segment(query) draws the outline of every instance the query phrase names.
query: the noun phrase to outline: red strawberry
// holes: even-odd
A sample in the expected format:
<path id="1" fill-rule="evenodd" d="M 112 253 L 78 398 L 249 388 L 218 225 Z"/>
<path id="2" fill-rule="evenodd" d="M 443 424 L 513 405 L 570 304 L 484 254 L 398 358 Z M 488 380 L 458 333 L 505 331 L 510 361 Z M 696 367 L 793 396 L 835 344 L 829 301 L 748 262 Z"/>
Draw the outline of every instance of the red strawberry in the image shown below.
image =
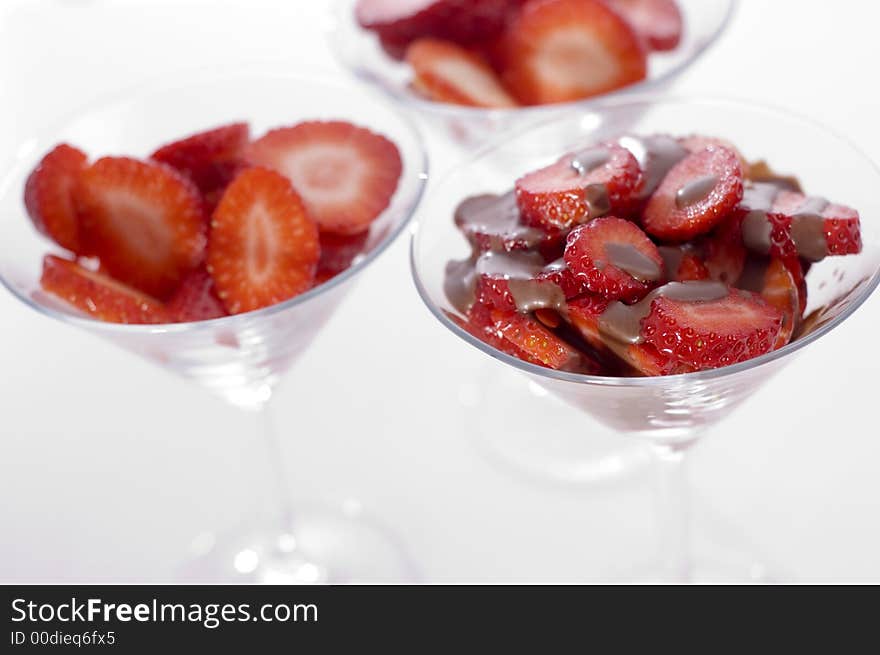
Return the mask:
<path id="1" fill-rule="evenodd" d="M 52 255 L 46 255 L 43 261 L 43 270 L 40 282 L 43 289 L 92 317 L 108 322 L 136 324 L 154 324 L 170 322 L 170 317 L 162 303 L 157 300 L 100 273 L 91 271 L 74 262 Z"/>
<path id="2" fill-rule="evenodd" d="M 323 282 L 348 269 L 359 255 L 363 254 L 369 235 L 369 230 L 358 234 L 347 236 L 324 233 L 320 233 L 320 256 L 317 267 L 316 277 Z"/>
<path id="3" fill-rule="evenodd" d="M 567 155 L 554 164 L 526 175 L 516 181 L 516 195 L 523 222 L 551 233 L 569 229 L 574 226 L 592 219 L 630 206 L 641 182 L 641 167 L 630 151 L 616 144 L 604 143 Z"/>
<path id="4" fill-rule="evenodd" d="M 575 229 L 569 234 L 564 258 L 568 267 L 585 289 L 610 299 L 622 299 L 631 303 L 644 296 L 654 284 L 664 279 L 664 262 L 657 248 L 642 230 L 632 222 L 612 217 L 603 217 Z"/>
<path id="5" fill-rule="evenodd" d="M 653 236 L 673 241 L 684 241 L 707 232 L 733 211 L 743 194 L 743 173 L 736 154 L 724 147 L 713 146 L 687 156 L 673 167 L 650 199 L 644 211 L 643 220 L 646 231 Z"/>
<path id="6" fill-rule="evenodd" d="M 599 369 L 579 351 L 564 341 L 538 322 L 524 314 L 491 308 L 489 314 L 495 334 L 528 355 L 529 360 L 552 369 L 577 370 L 585 366 L 595 372 Z"/>
<path id="7" fill-rule="evenodd" d="M 189 322 L 213 319 L 227 316 L 228 313 L 217 294 L 213 280 L 204 267 L 199 267 L 186 276 L 177 290 L 167 304 L 167 308 L 173 320 L 180 322 Z"/>
<path id="8" fill-rule="evenodd" d="M 699 256 L 692 252 L 685 252 L 682 257 L 675 274 L 669 277 L 674 281 L 681 282 L 708 280 L 711 276 L 710 271 L 704 262 Z"/>
<path id="9" fill-rule="evenodd" d="M 251 144 L 248 150 L 248 160 L 253 164 L 276 170 L 287 177 L 303 200 L 310 214 L 323 231 L 349 235 L 363 232 L 388 206 L 397 187 L 402 170 L 402 162 L 397 147 L 386 138 L 346 122 L 305 122 L 292 127 L 273 130 Z"/>
<path id="10" fill-rule="evenodd" d="M 79 254 L 81 250 L 80 227 L 74 200 L 74 190 L 80 175 L 87 165 L 87 156 L 81 151 L 66 144 L 60 144 L 46 155 L 28 177 L 25 188 L 25 205 L 32 222 L 39 231 L 69 251 Z"/>
<path id="11" fill-rule="evenodd" d="M 775 344 L 774 349 L 780 348 L 789 342 L 795 329 L 800 322 L 803 311 L 806 305 L 806 287 L 801 266 L 797 259 L 785 261 L 779 258 L 773 258 L 768 265 L 764 276 L 761 296 L 781 313 L 783 317 L 783 323 Z"/>
<path id="12" fill-rule="evenodd" d="M 686 368 L 679 364 L 669 356 L 661 355 L 651 344 L 639 343 L 633 344 L 621 342 L 602 336 L 599 323 L 601 315 L 607 310 L 611 302 L 600 296 L 586 294 L 568 302 L 568 319 L 589 345 L 593 347 L 597 352 L 615 356 L 631 369 L 644 376 L 666 375 L 687 372 Z"/>
<path id="13" fill-rule="evenodd" d="M 697 370 L 711 369 L 736 363 L 761 355 L 773 349 L 782 328 L 782 314 L 758 295 L 733 288 L 727 296 L 716 300 L 691 302 L 660 296 L 653 300 L 649 315 L 641 321 L 641 333 L 647 343 L 652 344 L 658 352 Z"/>
<path id="14" fill-rule="evenodd" d="M 502 78 L 505 84 L 522 103 L 531 105 L 572 101 L 608 92 L 642 80 L 646 75 L 646 56 L 640 39 L 628 22 L 601 0 L 529 0 L 508 27 L 503 45 L 504 59 Z"/>
<path id="15" fill-rule="evenodd" d="M 540 272 L 537 274 L 536 279 L 549 281 L 560 287 L 567 299 L 575 298 L 586 292 L 583 282 L 575 276 L 566 264 L 563 258 L 549 264 Z"/>
<path id="16" fill-rule="evenodd" d="M 429 99 L 440 102 L 487 108 L 511 108 L 519 105 L 503 87 L 495 73 L 487 63 L 477 55 L 454 43 L 431 38 L 422 38 L 412 43 L 406 51 L 406 59 L 416 73 L 413 85 L 420 93 Z"/>
<path id="17" fill-rule="evenodd" d="M 704 262 L 711 278 L 729 285 L 735 285 L 743 271 L 746 259 L 746 250 L 743 244 L 742 229 L 742 216 L 732 215 L 715 228 L 705 241 L 706 256 Z"/>
<path id="18" fill-rule="evenodd" d="M 512 191 L 503 195 L 485 194 L 470 197 L 461 202 L 455 210 L 455 223 L 478 251 L 512 251 L 537 249 L 543 254 L 561 256 L 564 238 L 558 231 L 549 233 L 544 230 L 526 225 L 522 222 L 515 192 Z"/>
<path id="19" fill-rule="evenodd" d="M 720 147 L 725 148 L 736 154 L 743 172 L 744 177 L 748 177 L 750 172 L 750 165 L 742 153 L 729 141 L 723 138 L 692 134 L 692 135 L 677 139 L 678 143 L 691 153 L 696 153 L 708 149 L 714 149 Z"/>
<path id="20" fill-rule="evenodd" d="M 488 308 L 476 304 L 469 313 L 466 320 L 447 312 L 447 316 L 463 329 L 476 338 L 498 350 L 512 356 L 540 366 L 541 362 L 533 358 L 527 353 L 497 334 L 490 317 Z"/>
<path id="21" fill-rule="evenodd" d="M 230 313 L 237 314 L 276 304 L 300 294 L 312 287 L 320 251 L 317 226 L 309 216 L 303 202 L 286 178 L 270 170 L 256 167 L 241 172 L 228 187 L 215 212 L 211 224 L 207 256 L 207 269 L 214 280 L 218 295 Z"/>
<path id="22" fill-rule="evenodd" d="M 76 194 L 77 202 L 80 211 L 84 251 L 100 259 L 102 268 L 117 279 L 160 299 L 165 299 L 179 284 L 184 275 L 198 265 L 204 257 L 205 237 L 205 220 L 200 193 L 189 181 L 171 168 L 161 164 L 120 157 L 107 157 L 98 160 L 82 173 Z"/>
<path id="23" fill-rule="evenodd" d="M 359 0 L 355 9 L 356 17 L 360 25 L 377 33 L 384 47 L 392 56 L 401 57 L 409 44 L 419 37 L 433 37 L 449 40 L 465 45 L 476 45 L 494 37 L 503 29 L 509 15 L 524 0 Z"/>
<path id="24" fill-rule="evenodd" d="M 191 179 L 203 194 L 208 195 L 228 185 L 243 165 L 244 151 L 250 139 L 250 129 L 248 123 L 235 123 L 196 134 L 161 147 L 151 155 L 151 159 L 171 166 Z"/>
<path id="25" fill-rule="evenodd" d="M 621 12 L 625 19 L 630 22 L 638 33 L 645 41 L 650 49 L 660 51 L 672 50 L 677 47 L 681 39 L 683 28 L 683 19 L 676 0 L 610 0 L 611 6 Z"/>
<path id="26" fill-rule="evenodd" d="M 789 259 L 801 257 L 810 261 L 819 261 L 829 255 L 856 254 L 861 251 L 860 221 L 858 212 L 846 206 L 830 203 L 820 198 L 810 198 L 800 193 L 783 189 L 775 185 L 757 183 L 748 188 L 738 211 L 743 217 L 744 242 L 748 248 L 760 253 Z"/>

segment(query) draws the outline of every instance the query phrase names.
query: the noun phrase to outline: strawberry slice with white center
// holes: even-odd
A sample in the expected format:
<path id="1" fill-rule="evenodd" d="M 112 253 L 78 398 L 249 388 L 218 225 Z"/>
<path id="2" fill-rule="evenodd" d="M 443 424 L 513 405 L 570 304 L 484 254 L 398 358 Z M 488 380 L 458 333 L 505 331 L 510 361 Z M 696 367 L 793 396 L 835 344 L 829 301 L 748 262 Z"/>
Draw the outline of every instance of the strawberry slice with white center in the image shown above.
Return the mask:
<path id="1" fill-rule="evenodd" d="M 502 80 L 520 102 L 532 105 L 572 101 L 608 92 L 645 79 L 647 71 L 646 54 L 640 38 L 632 26 L 603 0 L 529 0 L 508 26 L 502 47 Z"/>
<path id="2" fill-rule="evenodd" d="M 151 159 L 164 163 L 176 169 L 191 179 L 203 194 L 209 194 L 225 187 L 232 180 L 243 165 L 244 150 L 250 139 L 250 129 L 248 124 L 242 122 L 223 126 L 198 133 L 166 145 L 160 148 L 151 155 Z"/>
<path id="3" fill-rule="evenodd" d="M 290 127 L 273 130 L 250 145 L 247 157 L 252 164 L 272 169 L 287 177 L 304 201 L 310 215 L 323 231 L 350 235 L 362 232 L 387 208 L 396 190 L 402 171 L 402 161 L 397 147 L 385 137 L 347 122 L 331 121 L 327 122 L 306 122 Z"/>
<path id="4" fill-rule="evenodd" d="M 303 202 L 286 178 L 270 170 L 256 167 L 241 172 L 226 190 L 212 218 L 207 255 L 207 269 L 214 281 L 218 295 L 229 313 L 236 314 L 254 310 L 281 302 L 305 292 L 313 286 L 320 250 L 317 226 L 308 214 Z"/>
<path id="5" fill-rule="evenodd" d="M 624 18 L 631 23 L 650 49 L 658 51 L 667 51 L 676 48 L 681 40 L 683 29 L 683 19 L 676 0 L 610 0 L 611 6 L 621 12 Z"/>
<path id="6" fill-rule="evenodd" d="M 36 228 L 64 248 L 77 254 L 81 254 L 80 226 L 74 200 L 74 190 L 80 175 L 87 165 L 87 156 L 82 151 L 66 144 L 60 144 L 45 156 L 27 179 L 25 190 L 25 205 L 31 219 Z"/>
<path id="7" fill-rule="evenodd" d="M 134 324 L 156 324 L 169 322 L 171 317 L 162 303 L 153 298 L 98 272 L 88 270 L 77 263 L 52 255 L 47 255 L 43 262 L 43 270 L 40 282 L 44 290 L 92 317 L 108 322 Z"/>
<path id="8" fill-rule="evenodd" d="M 515 192 L 522 220 L 525 224 L 540 228 L 551 234 L 570 229 L 575 226 L 611 212 L 622 211 L 630 207 L 642 181 L 640 164 L 629 150 L 613 143 L 602 143 L 565 156 L 554 164 L 526 175 L 516 181 Z"/>
<path id="9" fill-rule="evenodd" d="M 85 252 L 100 259 L 102 269 L 117 279 L 162 300 L 175 290 L 184 275 L 198 265 L 203 258 L 205 245 L 205 220 L 201 196 L 191 182 L 172 168 L 156 162 L 146 162 L 124 157 L 105 157 L 97 161 L 83 172 L 76 190 L 76 198 L 81 217 L 81 228 Z"/>
<path id="10" fill-rule="evenodd" d="M 415 75 L 413 87 L 427 98 L 440 102 L 487 108 L 514 108 L 519 104 L 503 87 L 499 79 L 488 63 L 475 54 L 451 42 L 424 37 L 412 43 L 407 50 L 406 59 L 413 68 Z"/>
<path id="11" fill-rule="evenodd" d="M 697 301 L 681 300 L 661 295 L 653 300 L 648 316 L 641 321 L 641 334 L 646 342 L 654 346 L 661 355 L 666 355 L 696 370 L 712 369 L 741 362 L 769 352 L 774 348 L 782 328 L 783 318 L 781 312 L 758 295 L 747 291 L 731 289 L 729 295 L 713 300 Z"/>

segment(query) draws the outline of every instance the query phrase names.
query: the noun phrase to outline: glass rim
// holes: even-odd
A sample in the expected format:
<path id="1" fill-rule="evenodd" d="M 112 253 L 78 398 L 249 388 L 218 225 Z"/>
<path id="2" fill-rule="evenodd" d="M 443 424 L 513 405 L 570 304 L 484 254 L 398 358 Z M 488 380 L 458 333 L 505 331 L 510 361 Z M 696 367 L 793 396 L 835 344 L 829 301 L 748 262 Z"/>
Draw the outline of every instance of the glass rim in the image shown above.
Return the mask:
<path id="1" fill-rule="evenodd" d="M 738 9 L 740 0 L 725 0 L 727 8 L 721 20 L 705 41 L 690 56 L 656 77 L 643 80 L 614 91 L 589 98 L 565 102 L 512 108 L 484 108 L 433 101 L 409 92 L 402 92 L 371 71 L 358 66 L 353 66 L 337 47 L 341 18 L 338 13 L 350 0 L 335 0 L 325 30 L 333 55 L 343 68 L 358 79 L 380 89 L 386 95 L 395 101 L 413 108 L 447 117 L 476 119 L 483 118 L 502 120 L 515 116 L 528 120 L 554 112 L 560 113 L 589 108 L 606 99 L 628 97 L 634 94 L 654 93 L 654 88 L 676 78 L 700 59 L 715 44 L 730 25 Z"/>
<path id="2" fill-rule="evenodd" d="M 253 311 L 208 320 L 157 324 L 131 324 L 107 322 L 84 315 L 80 316 L 47 306 L 22 293 L 0 272 L 0 284 L 25 305 L 48 317 L 86 329 L 133 334 L 181 333 L 232 327 L 280 313 L 306 303 L 354 278 L 391 246 L 410 224 L 424 196 L 429 176 L 429 159 L 424 138 L 415 121 L 368 85 L 355 81 L 357 90 L 373 99 L 387 110 L 409 133 L 419 152 L 415 175 L 419 181 L 415 196 L 404 210 L 406 215 L 364 258 L 329 280 L 293 298 Z M 101 109 L 136 100 L 158 92 L 171 90 L 190 81 L 209 82 L 240 78 L 278 78 L 340 89 L 352 88 L 352 80 L 321 77 L 322 71 L 332 75 L 332 69 L 319 69 L 308 74 L 272 68 L 262 63 L 250 63 L 222 69 L 211 66 L 181 70 L 172 76 L 156 76 L 145 82 L 103 95 L 64 115 L 39 135 L 22 140 L 13 150 L 14 154 L 0 178 L 0 197 L 8 191 L 14 177 L 26 167 L 33 152 L 40 152 L 53 142 L 53 136 L 71 122 Z"/>
<path id="3" fill-rule="evenodd" d="M 703 371 L 663 376 L 629 377 L 592 375 L 556 370 L 530 363 L 503 352 L 475 337 L 451 320 L 435 302 L 423 281 L 417 253 L 420 244 L 421 220 L 413 221 L 410 245 L 410 261 L 411 273 L 417 292 L 428 309 L 442 324 L 456 335 L 489 356 L 536 376 L 566 382 L 599 386 L 632 387 L 662 387 L 677 383 L 697 383 L 726 377 L 782 359 L 801 350 L 841 324 L 857 310 L 880 285 L 880 267 L 868 280 L 860 292 L 844 310 L 814 331 L 775 350 L 739 363 Z M 652 95 L 636 96 L 607 98 L 592 106 L 591 110 L 597 112 L 617 106 L 648 104 L 723 106 L 753 111 L 758 110 L 801 123 L 824 132 L 845 144 L 861 157 L 879 178 L 880 166 L 869 157 L 851 140 L 812 118 L 779 107 L 729 98 Z M 478 161 L 493 151 L 518 138 L 557 122 L 572 120 L 575 112 L 569 112 L 508 132 L 479 148 L 436 181 L 435 187 L 427 199 L 427 205 L 445 182 L 460 172 L 461 168 Z"/>

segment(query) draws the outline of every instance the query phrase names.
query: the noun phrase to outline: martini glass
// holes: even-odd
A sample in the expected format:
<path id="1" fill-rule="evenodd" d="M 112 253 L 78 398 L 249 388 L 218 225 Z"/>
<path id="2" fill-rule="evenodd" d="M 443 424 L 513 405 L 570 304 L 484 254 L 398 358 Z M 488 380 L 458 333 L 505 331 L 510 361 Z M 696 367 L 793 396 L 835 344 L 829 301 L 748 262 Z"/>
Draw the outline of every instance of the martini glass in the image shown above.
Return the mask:
<path id="1" fill-rule="evenodd" d="M 880 170 L 853 145 L 809 120 L 780 111 L 735 102 L 641 97 L 609 100 L 506 136 L 504 140 L 486 147 L 435 184 L 420 212 L 420 220 L 412 241 L 411 258 L 416 287 L 427 306 L 442 324 L 470 345 L 528 377 L 535 384 L 582 411 L 582 436 L 602 432 L 634 437 L 651 448 L 658 472 L 658 533 L 660 537 L 658 564 L 639 574 L 640 581 L 746 581 L 759 569 L 746 552 L 731 556 L 731 547 L 697 549 L 691 537 L 690 498 L 684 466 L 689 449 L 797 354 L 848 318 L 880 284 Z M 808 316 L 798 338 L 783 348 L 737 365 L 702 372 L 664 377 L 622 378 L 574 374 L 536 366 L 502 353 L 463 331 L 452 318 L 457 313 L 443 291 L 444 271 L 447 261 L 466 258 L 471 250 L 452 220 L 455 207 L 464 198 L 481 193 L 500 193 L 509 189 L 517 176 L 555 161 L 560 155 L 631 129 L 634 133 L 706 134 L 730 139 L 749 159 L 765 159 L 778 171 L 797 174 L 806 189 L 833 198 L 861 210 L 864 251 L 856 256 L 830 257 L 812 267 L 807 277 L 809 292 Z M 544 413 L 544 433 L 555 427 Z"/>
<path id="2" fill-rule="evenodd" d="M 268 406 L 279 381 L 320 330 L 360 274 L 402 232 L 419 201 L 427 178 L 427 162 L 420 135 L 409 120 L 366 86 L 328 82 L 329 75 L 309 77 L 243 70 L 218 73 L 192 73 L 103 102 L 73 115 L 45 135 L 26 141 L 0 184 L 0 239 L 5 244 L 0 261 L 0 280 L 24 304 L 66 326 L 75 327 L 112 342 L 192 381 L 253 416 L 255 446 L 268 454 L 255 478 L 267 486 L 263 495 L 271 495 L 274 508 L 255 503 L 253 515 L 266 517 L 223 533 L 204 533 L 196 543 L 200 556 L 184 567 L 183 576 L 187 580 L 259 582 L 330 582 L 406 580 L 412 577 L 412 568 L 400 544 L 376 522 L 354 512 L 316 506 L 293 505 L 287 495 L 287 485 L 279 454 L 279 436 L 272 424 Z M 255 133 L 309 119 L 343 119 L 365 126 L 393 140 L 403 160 L 403 175 L 389 207 L 374 221 L 363 252 L 349 269 L 320 286 L 290 300 L 257 311 L 209 321 L 154 326 L 110 324 L 84 317 L 40 291 L 39 281 L 42 255 L 56 248 L 32 229 L 22 202 L 25 178 L 38 160 L 55 144 L 64 141 L 80 146 L 94 156 L 112 153 L 146 157 L 157 145 L 194 132 L 238 120 L 249 120 Z M 323 426 L 312 426 L 317 438 Z"/>
<path id="3" fill-rule="evenodd" d="M 335 0 L 328 35 L 333 52 L 342 66 L 358 77 L 378 87 L 392 99 L 447 133 L 455 143 L 470 148 L 484 144 L 502 132 L 544 120 L 552 116 L 591 106 L 597 99 L 637 93 L 659 93 L 665 90 L 715 42 L 730 23 L 736 7 L 736 0 L 677 0 L 685 23 L 681 44 L 672 51 L 651 53 L 648 59 L 649 69 L 645 80 L 602 96 L 572 102 L 512 109 L 485 109 L 437 102 L 423 98 L 410 87 L 412 72 L 408 64 L 392 59 L 381 47 L 375 34 L 362 28 L 354 17 L 357 0 Z"/>

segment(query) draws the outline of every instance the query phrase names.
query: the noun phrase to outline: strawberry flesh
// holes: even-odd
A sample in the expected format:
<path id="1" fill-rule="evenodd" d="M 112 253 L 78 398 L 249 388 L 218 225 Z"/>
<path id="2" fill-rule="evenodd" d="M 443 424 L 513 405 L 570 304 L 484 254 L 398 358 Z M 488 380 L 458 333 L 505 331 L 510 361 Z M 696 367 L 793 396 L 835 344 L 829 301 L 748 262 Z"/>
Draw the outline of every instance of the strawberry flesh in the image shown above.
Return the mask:
<path id="1" fill-rule="evenodd" d="M 647 232 L 656 238 L 672 241 L 685 241 L 708 232 L 731 213 L 743 196 L 743 172 L 736 154 L 723 146 L 711 146 L 687 156 L 671 169 L 650 199 L 644 211 L 643 223 Z"/>
<path id="2" fill-rule="evenodd" d="M 212 218 L 207 255 L 207 269 L 215 283 L 218 295 L 229 313 L 236 314 L 255 310 L 281 302 L 305 292 L 313 286 L 320 249 L 317 225 L 310 217 L 302 200 L 285 177 L 267 169 L 256 167 L 241 172 L 226 190 Z"/>
<path id="3" fill-rule="evenodd" d="M 44 290 L 90 316 L 107 322 L 133 324 L 157 324 L 169 322 L 170 317 L 164 305 L 157 300 L 139 291 L 98 272 L 90 271 L 77 263 L 52 255 L 46 255 L 43 261 L 43 268 L 40 284 Z"/>
<path id="4" fill-rule="evenodd" d="M 620 12 L 627 21 L 629 21 L 651 50 L 666 51 L 674 49 L 678 46 L 681 40 L 683 29 L 683 19 L 676 0 L 610 0 L 611 6 Z"/>
<path id="5" fill-rule="evenodd" d="M 76 148 L 66 144 L 60 144 L 45 156 L 28 177 L 25 187 L 25 203 L 28 214 L 37 230 L 71 252 L 78 254 L 82 253 L 79 216 L 76 209 L 74 191 L 82 171 L 87 167 L 87 155 Z"/>
<path id="6" fill-rule="evenodd" d="M 214 319 L 224 317 L 229 315 L 225 307 L 217 294 L 213 280 L 204 267 L 199 267 L 186 276 L 177 290 L 167 303 L 167 309 L 173 321 L 181 322 L 190 322 Z"/>
<path id="7" fill-rule="evenodd" d="M 200 194 L 192 183 L 172 168 L 156 162 L 146 162 L 124 157 L 105 157 L 97 161 L 83 172 L 76 190 L 76 198 L 81 217 L 81 230 L 85 252 L 100 259 L 102 269 L 117 279 L 164 301 L 177 287 L 185 274 L 197 266 L 204 257 L 206 223 Z"/>
<path id="8" fill-rule="evenodd" d="M 627 208 L 631 205 L 641 183 L 641 166 L 630 151 L 614 143 L 603 143 L 565 156 L 553 165 L 528 174 L 516 181 L 516 196 L 523 222 L 551 233 L 570 229 L 575 226 L 611 212 Z"/>
<path id="9" fill-rule="evenodd" d="M 564 258 L 568 268 L 585 290 L 609 299 L 622 299 L 628 302 L 634 302 L 646 295 L 652 286 L 664 279 L 664 261 L 656 246 L 640 228 L 630 221 L 613 217 L 603 217 L 575 229 L 569 234 Z"/>
<path id="10" fill-rule="evenodd" d="M 402 171 L 402 161 L 397 147 L 384 137 L 346 122 L 331 121 L 327 122 L 306 122 L 290 127 L 273 130 L 249 146 L 247 156 L 250 163 L 277 171 L 288 178 L 305 203 L 310 214 L 324 232 L 351 235 L 363 232 L 388 206 L 396 190 Z"/>
<path id="11" fill-rule="evenodd" d="M 413 85 L 425 97 L 435 101 L 461 105 L 489 108 L 513 108 L 519 104 L 503 87 L 499 79 L 488 63 L 479 56 L 454 43 L 431 38 L 423 38 L 412 43 L 406 51 L 406 60 L 412 66 L 415 76 Z"/>
<path id="12" fill-rule="evenodd" d="M 502 45 L 502 80 L 520 102 L 531 105 L 573 101 L 612 91 L 644 79 L 647 73 L 646 56 L 641 40 L 631 25 L 603 0 L 529 0 L 508 26 Z"/>

